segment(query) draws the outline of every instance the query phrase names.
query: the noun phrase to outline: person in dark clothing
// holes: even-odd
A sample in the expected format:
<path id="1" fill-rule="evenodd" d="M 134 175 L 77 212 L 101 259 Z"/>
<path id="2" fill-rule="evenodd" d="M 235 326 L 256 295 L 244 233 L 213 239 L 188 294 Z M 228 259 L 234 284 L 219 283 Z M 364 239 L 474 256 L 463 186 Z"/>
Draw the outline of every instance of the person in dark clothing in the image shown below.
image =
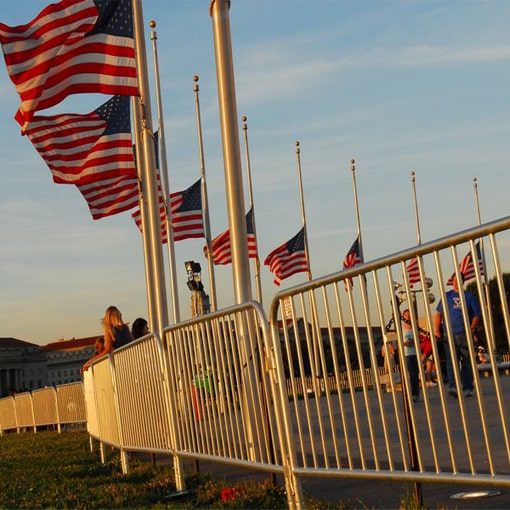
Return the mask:
<path id="1" fill-rule="evenodd" d="M 140 317 L 133 322 L 133 323 L 131 331 L 133 338 L 133 339 L 137 339 L 148 334 L 149 333 L 148 322 L 144 318 Z"/>

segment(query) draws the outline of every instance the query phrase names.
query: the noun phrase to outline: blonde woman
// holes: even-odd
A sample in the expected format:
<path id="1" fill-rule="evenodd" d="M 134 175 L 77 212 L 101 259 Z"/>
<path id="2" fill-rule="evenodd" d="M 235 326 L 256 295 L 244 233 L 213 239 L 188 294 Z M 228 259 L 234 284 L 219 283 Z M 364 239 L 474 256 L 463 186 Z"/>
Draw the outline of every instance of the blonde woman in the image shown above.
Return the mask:
<path id="1" fill-rule="evenodd" d="M 87 370 L 93 361 L 110 353 L 115 349 L 123 346 L 133 340 L 128 324 L 123 321 L 121 312 L 114 306 L 109 306 L 106 310 L 104 317 L 102 320 L 104 341 L 101 349 L 89 360 L 84 364 L 82 370 Z"/>

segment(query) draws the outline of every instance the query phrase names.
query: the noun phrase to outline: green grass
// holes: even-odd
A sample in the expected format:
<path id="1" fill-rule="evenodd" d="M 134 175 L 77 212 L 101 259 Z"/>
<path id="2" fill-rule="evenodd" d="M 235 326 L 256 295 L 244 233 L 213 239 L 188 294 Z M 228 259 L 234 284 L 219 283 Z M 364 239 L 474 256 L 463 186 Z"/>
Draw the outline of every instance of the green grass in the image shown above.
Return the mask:
<path id="1" fill-rule="evenodd" d="M 130 472 L 126 476 L 121 472 L 119 451 L 107 449 L 107 458 L 105 464 L 101 463 L 98 448 L 91 452 L 88 433 L 75 431 L 59 434 L 55 432 L 15 433 L 0 436 L 0 509 L 48 509 L 137 508 L 176 509 L 196 508 L 219 509 L 225 508 L 246 509 L 287 509 L 287 498 L 283 487 L 272 484 L 269 480 L 261 482 L 247 481 L 233 483 L 222 479 L 216 479 L 209 473 L 190 473 L 186 475 L 186 494 L 177 495 L 172 468 L 166 464 L 155 465 L 134 458 L 130 459 Z M 347 506 L 341 501 L 336 504 L 305 496 L 306 510 L 344 510 L 348 508 L 368 509 L 360 500 L 355 506 Z M 412 494 L 408 493 L 401 501 L 400 510 L 421 508 L 416 503 Z M 229 491 L 232 498 L 224 501 L 225 490 Z"/>
<path id="2" fill-rule="evenodd" d="M 192 473 L 187 476 L 187 494 L 175 497 L 176 491 L 171 467 L 164 465 L 154 465 L 131 458 L 129 475 L 122 475 L 118 451 L 108 451 L 109 455 L 105 464 L 101 464 L 98 450 L 90 452 L 88 435 L 84 432 L 72 432 L 59 434 L 54 432 L 38 432 L 40 433 L 6 434 L 0 438 L 0 508 L 73 508 L 77 509 L 96 508 L 287 508 L 287 500 L 283 489 L 268 482 L 256 483 L 243 483 L 235 485 L 235 496 L 227 501 L 222 500 L 222 491 L 233 486 L 224 480 L 215 480 L 209 475 Z"/>

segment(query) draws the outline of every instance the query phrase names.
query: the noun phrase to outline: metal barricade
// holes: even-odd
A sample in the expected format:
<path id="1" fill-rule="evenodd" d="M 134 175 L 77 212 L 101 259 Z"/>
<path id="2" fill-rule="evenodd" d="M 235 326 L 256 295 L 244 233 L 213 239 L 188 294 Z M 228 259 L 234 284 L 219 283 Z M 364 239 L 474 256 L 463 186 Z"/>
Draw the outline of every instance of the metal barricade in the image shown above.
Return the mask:
<path id="1" fill-rule="evenodd" d="M 47 387 L 42 389 L 34 390 L 31 394 L 34 420 L 33 427 L 55 425 L 58 423 L 58 418 L 56 396 L 56 391 L 54 387 Z"/>
<path id="2" fill-rule="evenodd" d="M 267 351 L 268 328 L 264 313 L 258 303 L 247 303 L 202 316 L 170 327 L 165 330 L 164 349 L 168 362 L 170 396 L 174 410 L 176 453 L 182 457 L 209 460 L 256 469 L 277 472 L 282 472 L 283 463 L 277 441 L 274 403 L 271 398 L 268 377 L 268 355 Z"/>
<path id="3" fill-rule="evenodd" d="M 446 298 L 445 284 L 452 273 L 460 277 L 459 265 L 465 253 L 471 252 L 474 263 L 473 292 L 478 295 L 482 312 L 482 326 L 477 335 L 483 336 L 489 350 L 495 354 L 498 348 L 508 352 L 510 333 L 507 300 L 500 261 L 500 246 L 508 247 L 510 218 L 500 220 L 339 272 L 278 293 L 271 304 L 270 325 L 282 406 L 288 414 L 283 435 L 296 488 L 304 477 L 349 477 L 425 482 L 457 483 L 509 487 L 510 452 L 508 402 L 510 393 L 509 380 L 501 377 L 495 360 L 489 378 L 481 378 L 474 368 L 474 396 L 461 392 L 459 365 L 453 362 L 458 399 L 449 395 L 442 379 L 447 376 L 441 362 L 444 348 L 454 356 L 450 313 L 445 313 L 446 329 L 442 340 L 432 340 L 438 383 L 435 387 L 426 386 L 424 367 L 419 363 L 421 401 L 414 402 L 410 389 L 410 377 L 403 358 L 403 336 L 400 317 L 403 307 L 411 309 L 411 322 L 415 339 L 426 329 L 434 336 L 436 313 L 430 294 L 432 276 L 443 304 Z M 384 372 L 381 349 L 388 340 L 393 340 L 397 353 Z M 469 353 L 462 362 L 477 366 L 474 338 L 467 323 Z M 479 242 L 486 245 L 484 273 L 475 260 Z M 416 257 L 420 280 L 411 284 L 408 265 Z M 484 274 L 492 277 L 491 287 L 499 299 L 491 303 Z M 468 321 L 465 299 L 460 298 L 464 321 Z M 499 316 L 496 339 L 492 317 Z M 472 439 L 480 438 L 481 448 L 473 448 Z"/>
<path id="4" fill-rule="evenodd" d="M 60 430 L 62 425 L 84 424 L 86 421 L 86 413 L 84 395 L 83 384 L 80 382 L 75 382 L 55 387 L 56 394 L 58 425 Z"/>

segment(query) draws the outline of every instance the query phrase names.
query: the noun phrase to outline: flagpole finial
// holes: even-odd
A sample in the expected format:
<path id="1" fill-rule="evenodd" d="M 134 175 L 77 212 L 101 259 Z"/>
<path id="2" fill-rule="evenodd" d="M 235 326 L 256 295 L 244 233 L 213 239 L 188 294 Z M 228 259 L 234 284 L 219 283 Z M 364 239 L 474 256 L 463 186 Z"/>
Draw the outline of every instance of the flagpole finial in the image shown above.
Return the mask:
<path id="1" fill-rule="evenodd" d="M 300 152 L 300 142 L 298 141 L 295 142 L 296 150 L 296 154 L 299 154 Z"/>
<path id="2" fill-rule="evenodd" d="M 415 177 L 416 173 L 413 169 L 411 172 L 412 181 L 414 182 L 415 181 Z"/>
<path id="3" fill-rule="evenodd" d="M 244 114 L 242 117 L 242 123 L 243 121 L 242 128 L 246 133 L 247 129 L 247 123 L 246 125 L 247 118 Z"/>
<path id="4" fill-rule="evenodd" d="M 477 176 L 473 177 L 473 185 L 476 189 L 477 185 L 477 177 L 475 177 Z"/>
<path id="5" fill-rule="evenodd" d="M 155 29 L 156 25 L 156 21 L 155 20 L 151 20 L 149 23 L 150 29 L 151 27 L 151 31 L 150 35 L 151 41 L 156 41 L 157 39 L 157 35 Z"/>
<path id="6" fill-rule="evenodd" d="M 351 169 L 353 173 L 355 170 L 355 160 L 353 159 L 351 159 Z"/>
<path id="7" fill-rule="evenodd" d="M 193 81 L 196 82 L 200 81 L 199 80 L 199 76 L 198 75 L 194 75 L 193 77 Z"/>

